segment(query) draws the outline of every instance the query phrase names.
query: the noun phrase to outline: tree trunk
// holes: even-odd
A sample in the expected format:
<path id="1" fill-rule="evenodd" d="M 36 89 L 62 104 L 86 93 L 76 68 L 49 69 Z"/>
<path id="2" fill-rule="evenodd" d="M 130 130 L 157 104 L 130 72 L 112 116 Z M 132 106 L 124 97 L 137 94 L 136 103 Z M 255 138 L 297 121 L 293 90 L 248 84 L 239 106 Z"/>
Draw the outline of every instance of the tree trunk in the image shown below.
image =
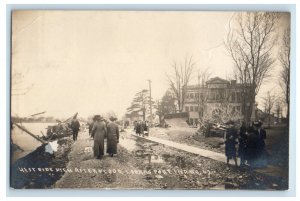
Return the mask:
<path id="1" fill-rule="evenodd" d="M 143 121 L 145 121 L 145 110 L 143 110 Z"/>
<path id="2" fill-rule="evenodd" d="M 270 128 L 270 119 L 271 115 L 269 110 L 268 115 L 268 128 Z"/>

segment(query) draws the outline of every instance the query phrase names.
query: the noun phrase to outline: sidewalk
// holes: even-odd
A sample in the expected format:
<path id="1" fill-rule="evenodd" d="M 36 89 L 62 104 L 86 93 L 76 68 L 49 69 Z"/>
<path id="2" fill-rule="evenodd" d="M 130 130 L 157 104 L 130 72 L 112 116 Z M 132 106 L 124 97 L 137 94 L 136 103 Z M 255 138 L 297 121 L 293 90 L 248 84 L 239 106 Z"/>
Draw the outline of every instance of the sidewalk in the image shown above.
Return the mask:
<path id="1" fill-rule="evenodd" d="M 195 147 L 185 144 L 175 142 L 168 140 L 163 139 L 149 136 L 150 137 L 144 137 L 138 136 L 133 133 L 132 134 L 137 137 L 144 138 L 153 142 L 159 143 L 171 147 L 184 151 L 204 157 L 212 159 L 218 161 L 226 163 L 226 158 L 225 154 L 223 154 L 203 149 Z M 253 170 L 255 171 L 255 172 L 264 174 L 269 176 L 278 177 L 282 177 L 287 180 L 288 176 L 283 169 L 277 166 L 273 166 L 269 165 L 266 167 Z M 230 164 L 234 166 L 234 161 L 230 159 Z M 238 165 L 240 164 L 240 160 L 241 159 L 237 158 Z"/>

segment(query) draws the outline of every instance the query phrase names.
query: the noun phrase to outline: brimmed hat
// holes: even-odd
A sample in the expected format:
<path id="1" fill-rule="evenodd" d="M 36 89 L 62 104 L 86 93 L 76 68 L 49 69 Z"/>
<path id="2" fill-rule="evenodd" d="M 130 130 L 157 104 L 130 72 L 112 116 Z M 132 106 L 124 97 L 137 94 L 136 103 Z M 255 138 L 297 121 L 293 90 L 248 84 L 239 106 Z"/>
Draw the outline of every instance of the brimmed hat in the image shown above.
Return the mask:
<path id="1" fill-rule="evenodd" d="M 259 127 L 263 125 L 264 124 L 260 121 L 257 121 L 252 124 L 256 127 Z"/>
<path id="2" fill-rule="evenodd" d="M 95 115 L 93 119 L 96 120 L 101 120 L 102 119 L 101 115 Z"/>
<path id="3" fill-rule="evenodd" d="M 116 121 L 117 119 L 117 118 L 112 116 L 108 119 L 111 121 Z"/>

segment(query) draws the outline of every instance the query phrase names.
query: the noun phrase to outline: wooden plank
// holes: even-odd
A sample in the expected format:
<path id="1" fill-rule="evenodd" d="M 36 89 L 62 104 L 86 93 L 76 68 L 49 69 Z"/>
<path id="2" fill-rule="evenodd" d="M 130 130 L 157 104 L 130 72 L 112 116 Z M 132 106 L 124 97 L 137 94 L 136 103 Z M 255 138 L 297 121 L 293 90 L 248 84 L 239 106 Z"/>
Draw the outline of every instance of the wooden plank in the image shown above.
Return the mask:
<path id="1" fill-rule="evenodd" d="M 48 142 L 41 139 L 37 136 L 29 131 L 24 127 L 16 123 L 12 123 L 14 124 L 23 131 L 25 132 L 37 140 L 43 144 L 49 143 Z"/>

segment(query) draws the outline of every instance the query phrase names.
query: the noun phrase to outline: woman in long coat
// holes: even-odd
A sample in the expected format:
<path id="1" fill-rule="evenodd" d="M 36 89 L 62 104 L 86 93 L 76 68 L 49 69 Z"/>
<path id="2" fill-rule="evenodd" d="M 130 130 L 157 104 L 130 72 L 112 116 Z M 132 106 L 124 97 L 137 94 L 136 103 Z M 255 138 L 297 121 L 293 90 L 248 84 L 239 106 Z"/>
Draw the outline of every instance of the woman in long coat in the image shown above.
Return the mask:
<path id="1" fill-rule="evenodd" d="M 246 155 L 247 151 L 247 133 L 246 135 L 247 130 L 246 127 L 245 122 L 243 122 L 241 127 L 240 130 L 240 134 L 238 139 L 239 143 L 238 150 L 238 155 L 240 158 L 240 166 L 244 166 L 246 164 L 247 156 L 246 158 L 247 154 Z"/>
<path id="2" fill-rule="evenodd" d="M 257 147 L 258 137 L 253 128 L 254 127 L 250 127 L 248 131 L 247 139 L 246 152 L 246 156 L 248 164 L 252 167 L 255 167 L 257 158 L 257 152 L 258 148 Z"/>
<path id="3" fill-rule="evenodd" d="M 107 124 L 107 152 L 112 158 L 113 156 L 113 154 L 117 154 L 117 145 L 119 141 L 119 130 L 118 126 L 115 122 L 116 118 L 112 117 L 110 118 L 111 122 Z"/>
<path id="4" fill-rule="evenodd" d="M 92 132 L 93 133 L 91 133 L 94 139 L 94 155 L 97 159 L 101 159 L 103 157 L 104 153 L 104 139 L 106 135 L 107 131 L 105 122 L 103 120 L 100 115 L 97 115 L 95 118 L 96 120 L 93 125 Z"/>
<path id="5" fill-rule="evenodd" d="M 225 124 L 229 126 L 228 127 L 226 130 L 225 150 L 225 154 L 227 158 L 227 164 L 229 164 L 229 160 L 232 159 L 234 160 L 235 164 L 235 166 L 237 166 L 236 149 L 236 144 L 237 144 L 236 140 L 237 136 L 237 132 L 234 126 L 234 122 L 233 121 L 229 121 Z"/>

